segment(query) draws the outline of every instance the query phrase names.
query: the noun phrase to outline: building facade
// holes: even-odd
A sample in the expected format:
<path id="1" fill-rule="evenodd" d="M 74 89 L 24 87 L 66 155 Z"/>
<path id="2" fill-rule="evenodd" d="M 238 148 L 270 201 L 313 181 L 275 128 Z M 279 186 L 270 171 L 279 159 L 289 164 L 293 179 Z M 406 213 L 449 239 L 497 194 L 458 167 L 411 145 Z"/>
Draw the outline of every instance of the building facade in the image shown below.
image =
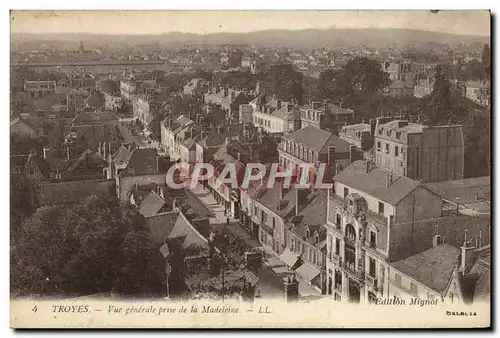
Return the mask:
<path id="1" fill-rule="evenodd" d="M 359 303 L 366 303 L 388 295 L 388 262 L 400 260 L 410 256 L 418 251 L 412 244 L 417 236 L 425 236 L 429 234 L 420 234 L 413 229 L 417 221 L 432 219 L 441 216 L 441 198 L 418 182 L 404 177 L 394 177 L 392 173 L 383 171 L 367 161 L 356 161 L 335 176 L 333 189 L 329 194 L 327 209 L 327 272 L 328 276 L 327 293 L 338 300 Z"/>
<path id="2" fill-rule="evenodd" d="M 464 168 L 464 139 L 461 125 L 436 126 L 432 127 L 416 123 L 410 123 L 406 120 L 396 120 L 386 123 L 378 119 L 374 137 L 375 164 L 379 167 L 392 171 L 397 175 L 426 182 L 430 182 L 462 179 Z"/>

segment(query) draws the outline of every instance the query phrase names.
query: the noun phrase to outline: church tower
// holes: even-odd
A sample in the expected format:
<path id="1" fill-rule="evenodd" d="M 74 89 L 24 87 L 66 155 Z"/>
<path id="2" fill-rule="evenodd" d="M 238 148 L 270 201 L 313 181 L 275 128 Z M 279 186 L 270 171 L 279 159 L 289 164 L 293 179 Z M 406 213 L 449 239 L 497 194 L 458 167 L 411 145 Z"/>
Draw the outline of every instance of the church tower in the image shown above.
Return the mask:
<path id="1" fill-rule="evenodd" d="M 85 49 L 84 46 L 83 41 L 80 41 L 79 50 L 80 53 L 83 53 Z"/>

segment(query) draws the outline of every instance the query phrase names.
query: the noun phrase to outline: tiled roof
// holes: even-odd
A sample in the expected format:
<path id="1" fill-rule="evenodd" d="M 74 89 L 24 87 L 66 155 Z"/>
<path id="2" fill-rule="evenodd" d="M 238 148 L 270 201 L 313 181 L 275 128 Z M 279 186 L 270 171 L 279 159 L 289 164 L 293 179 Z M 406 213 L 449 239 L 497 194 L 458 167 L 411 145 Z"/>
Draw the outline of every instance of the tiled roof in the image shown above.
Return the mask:
<path id="1" fill-rule="evenodd" d="M 327 131 L 310 126 L 307 127 L 300 129 L 288 134 L 283 137 L 284 140 L 292 140 L 298 143 L 305 145 L 306 147 L 314 149 L 321 153 L 327 152 L 329 146 L 335 146 L 335 152 L 348 152 L 350 147 L 349 143 L 341 139 L 337 136 Z"/>
<path id="2" fill-rule="evenodd" d="M 192 245 L 198 245 L 207 249 L 208 245 L 208 240 L 199 233 L 194 227 L 186 218 L 181 212 L 179 214 L 170 234 L 169 238 L 183 237 L 183 247 L 186 248 Z"/>
<path id="3" fill-rule="evenodd" d="M 401 272 L 430 288 L 440 293 L 444 292 L 451 277 L 452 273 L 456 266 L 460 255 L 460 250 L 448 244 L 442 244 L 400 261 L 395 262 L 391 264 L 392 268 Z"/>
<path id="4" fill-rule="evenodd" d="M 139 148 L 133 150 L 131 154 L 129 159 L 127 169 L 133 169 L 135 174 L 142 173 L 148 173 L 156 171 L 156 167 L 157 163 L 156 159 L 157 157 L 157 150 L 152 148 Z"/>
<path id="5" fill-rule="evenodd" d="M 484 177 L 476 177 L 459 180 L 425 183 L 429 188 L 450 201 L 454 201 L 458 197 L 460 202 L 466 202 L 475 201 L 479 199 L 491 199 L 491 176 L 486 176 Z"/>
<path id="6" fill-rule="evenodd" d="M 163 207 L 165 206 L 166 202 L 164 199 L 159 196 L 156 192 L 152 190 L 144 199 L 140 206 L 139 211 L 144 217 L 152 216 L 160 212 Z"/>
<path id="7" fill-rule="evenodd" d="M 145 218 L 145 225 L 149 228 L 151 235 L 152 240 L 158 243 L 164 243 L 169 236 L 177 220 L 179 215 L 179 211 L 171 211 L 173 212 L 162 213 L 153 215 Z"/>
<path id="8" fill-rule="evenodd" d="M 393 174 L 393 181 L 388 187 L 386 186 L 387 172 L 378 168 L 373 168 L 367 174 L 365 167 L 365 162 L 361 160 L 352 163 L 334 177 L 333 180 L 337 182 L 366 193 L 385 202 L 395 205 L 403 198 L 420 185 L 420 182 L 404 177 L 398 177 Z"/>

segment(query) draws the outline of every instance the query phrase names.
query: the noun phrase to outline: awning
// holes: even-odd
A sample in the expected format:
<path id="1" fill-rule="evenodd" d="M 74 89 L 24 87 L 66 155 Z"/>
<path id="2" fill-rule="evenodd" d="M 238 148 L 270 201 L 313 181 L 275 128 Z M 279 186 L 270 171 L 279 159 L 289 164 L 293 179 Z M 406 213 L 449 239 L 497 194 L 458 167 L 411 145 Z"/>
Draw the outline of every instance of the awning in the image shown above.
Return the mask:
<path id="1" fill-rule="evenodd" d="M 312 280 L 320 274 L 320 271 L 312 265 L 310 263 L 304 262 L 296 271 L 306 282 L 310 282 Z"/>
<path id="2" fill-rule="evenodd" d="M 298 256 L 293 253 L 288 249 L 290 248 L 285 248 L 285 249 L 279 258 L 280 258 L 280 260 L 284 262 L 287 266 L 292 267 L 295 265 L 298 259 Z"/>

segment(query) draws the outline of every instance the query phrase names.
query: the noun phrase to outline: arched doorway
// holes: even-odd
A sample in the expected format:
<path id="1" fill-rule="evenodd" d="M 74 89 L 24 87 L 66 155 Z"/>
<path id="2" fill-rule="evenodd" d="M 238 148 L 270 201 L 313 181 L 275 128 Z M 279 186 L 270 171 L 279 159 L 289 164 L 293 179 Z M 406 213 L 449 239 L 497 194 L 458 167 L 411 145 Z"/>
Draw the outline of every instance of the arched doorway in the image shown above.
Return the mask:
<path id="1" fill-rule="evenodd" d="M 352 303 L 359 303 L 360 301 L 360 285 L 356 282 L 353 280 L 349 278 L 349 290 L 348 288 L 349 294 L 349 302 Z"/>

